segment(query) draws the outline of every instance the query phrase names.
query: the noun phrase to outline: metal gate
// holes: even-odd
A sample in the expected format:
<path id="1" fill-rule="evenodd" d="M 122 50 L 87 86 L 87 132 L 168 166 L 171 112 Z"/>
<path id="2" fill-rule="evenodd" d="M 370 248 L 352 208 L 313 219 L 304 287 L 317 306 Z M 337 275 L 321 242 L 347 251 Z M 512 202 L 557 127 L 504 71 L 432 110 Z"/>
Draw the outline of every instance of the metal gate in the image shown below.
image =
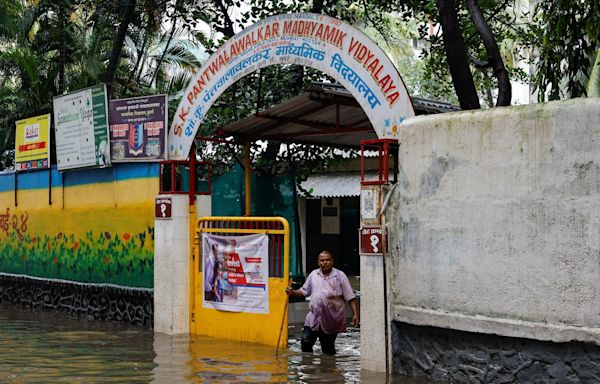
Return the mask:
<path id="1" fill-rule="evenodd" d="M 191 310 L 190 329 L 191 333 L 215 337 L 263 344 L 286 348 L 288 336 L 287 317 L 288 298 L 285 292 L 289 279 L 289 226 L 287 220 L 281 217 L 200 217 L 197 222 L 194 244 L 194 267 L 191 274 L 191 296 L 190 300 Z M 203 307 L 204 296 L 202 262 L 202 233 L 207 233 L 223 236 L 238 236 L 252 234 L 266 234 L 269 239 L 269 248 L 268 252 L 269 268 L 268 288 L 269 296 L 269 313 L 261 314 L 242 312 L 230 312 Z"/>

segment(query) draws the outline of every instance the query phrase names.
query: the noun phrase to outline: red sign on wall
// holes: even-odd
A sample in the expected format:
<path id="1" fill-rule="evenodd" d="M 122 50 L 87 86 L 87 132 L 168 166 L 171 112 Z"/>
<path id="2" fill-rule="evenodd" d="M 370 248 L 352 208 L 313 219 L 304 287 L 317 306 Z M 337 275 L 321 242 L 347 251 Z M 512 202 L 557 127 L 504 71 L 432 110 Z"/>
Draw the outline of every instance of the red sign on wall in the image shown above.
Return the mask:
<path id="1" fill-rule="evenodd" d="M 359 229 L 359 239 L 360 247 L 359 245 L 361 255 L 383 255 L 385 245 L 383 241 L 383 231 L 382 227 L 378 226 L 370 226 L 368 227 L 364 227 Z"/>
<path id="2" fill-rule="evenodd" d="M 172 198 L 155 198 L 155 219 L 171 219 Z"/>

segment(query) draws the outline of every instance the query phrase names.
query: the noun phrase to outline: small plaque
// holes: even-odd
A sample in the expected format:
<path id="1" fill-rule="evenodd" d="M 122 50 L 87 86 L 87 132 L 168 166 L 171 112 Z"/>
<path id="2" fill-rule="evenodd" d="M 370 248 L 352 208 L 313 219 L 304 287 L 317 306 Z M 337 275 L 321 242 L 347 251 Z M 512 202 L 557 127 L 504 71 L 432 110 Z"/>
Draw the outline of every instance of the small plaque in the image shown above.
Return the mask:
<path id="1" fill-rule="evenodd" d="M 155 198 L 155 219 L 171 219 L 172 205 L 172 198 Z"/>
<path id="2" fill-rule="evenodd" d="M 360 207 L 361 221 L 364 223 L 373 225 L 379 223 L 380 197 L 380 192 L 379 187 L 365 186 L 361 187 L 360 203 Z"/>
<path id="3" fill-rule="evenodd" d="M 359 229 L 359 239 L 360 247 L 359 245 L 361 255 L 378 255 L 382 257 L 385 245 L 383 241 L 383 231 L 382 227 L 378 226 L 370 226 L 368 227 L 364 227 Z"/>

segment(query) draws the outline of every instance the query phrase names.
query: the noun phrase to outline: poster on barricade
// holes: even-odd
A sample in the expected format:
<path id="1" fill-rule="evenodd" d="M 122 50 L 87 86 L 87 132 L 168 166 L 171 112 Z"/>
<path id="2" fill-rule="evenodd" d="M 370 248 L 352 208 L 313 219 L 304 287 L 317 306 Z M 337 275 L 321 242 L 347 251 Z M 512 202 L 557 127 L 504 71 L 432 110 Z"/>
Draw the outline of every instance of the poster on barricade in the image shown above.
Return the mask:
<path id="1" fill-rule="evenodd" d="M 243 236 L 221 236 L 202 233 L 202 239 L 203 253 L 202 262 L 204 294 L 203 292 L 203 307 L 232 312 L 241 312 L 269 314 L 268 270 L 268 236 L 264 234 L 255 234 Z"/>
<path id="2" fill-rule="evenodd" d="M 109 104 L 109 123 L 111 150 L 111 161 L 117 162 L 164 160 L 166 147 L 167 123 L 167 95 L 155 95 L 123 99 L 111 100 Z"/>
<path id="3" fill-rule="evenodd" d="M 102 167 L 110 165 L 110 150 L 108 134 L 108 125 L 107 92 L 105 84 L 95 86 L 67 94 L 54 97 L 53 104 L 57 165 L 59 171 L 84 167 Z"/>
<path id="4" fill-rule="evenodd" d="M 49 167 L 50 129 L 50 114 L 47 114 L 16 121 L 15 142 L 15 169 L 18 171 L 42 169 L 46 169 Z"/>

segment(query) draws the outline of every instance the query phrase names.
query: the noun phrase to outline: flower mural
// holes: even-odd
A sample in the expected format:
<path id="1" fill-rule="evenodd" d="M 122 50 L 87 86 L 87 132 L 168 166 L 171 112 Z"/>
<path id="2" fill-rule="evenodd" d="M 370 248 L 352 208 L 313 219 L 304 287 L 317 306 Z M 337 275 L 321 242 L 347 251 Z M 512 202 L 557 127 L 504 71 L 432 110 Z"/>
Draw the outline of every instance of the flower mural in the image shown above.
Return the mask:
<path id="1" fill-rule="evenodd" d="M 137 233 L 125 232 L 121 233 L 105 231 L 97 232 L 89 231 L 79 239 L 73 234 L 60 232 L 51 236 L 12 232 L 0 242 L 0 270 L 10 273 L 23 274 L 46 278 L 54 278 L 93 283 L 109 283 L 128 286 L 153 287 L 153 228 L 147 227 L 144 231 Z M 13 254 L 17 257 L 6 257 Z"/>

